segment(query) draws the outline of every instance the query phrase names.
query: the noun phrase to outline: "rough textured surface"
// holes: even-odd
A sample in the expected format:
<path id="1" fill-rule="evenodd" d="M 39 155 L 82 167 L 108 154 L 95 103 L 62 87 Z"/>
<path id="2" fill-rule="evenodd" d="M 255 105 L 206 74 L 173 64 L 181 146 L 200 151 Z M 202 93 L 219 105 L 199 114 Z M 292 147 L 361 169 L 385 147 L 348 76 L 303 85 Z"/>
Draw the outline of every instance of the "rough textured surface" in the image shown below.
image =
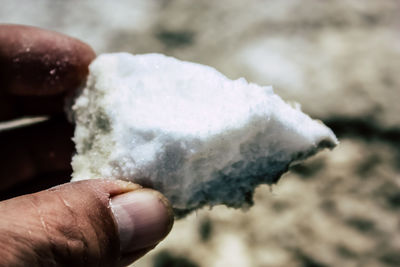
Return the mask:
<path id="1" fill-rule="evenodd" d="M 272 87 L 261 87 L 241 79 L 231 81 L 211 67 L 189 62 L 185 62 L 159 54 L 133 55 L 126 53 L 100 55 L 90 66 L 90 73 L 86 87 L 73 106 L 76 127 L 74 139 L 78 153 L 73 158 L 73 180 L 89 179 L 97 177 L 126 179 L 152 187 L 162 192 L 170 200 L 178 215 L 208 205 L 224 204 L 231 207 L 243 207 L 252 204 L 254 188 L 258 185 L 275 183 L 288 168 L 291 162 L 301 160 L 326 147 L 331 148 L 337 144 L 336 138 L 329 128 L 305 115 L 298 107 L 292 107 L 273 92 Z"/>

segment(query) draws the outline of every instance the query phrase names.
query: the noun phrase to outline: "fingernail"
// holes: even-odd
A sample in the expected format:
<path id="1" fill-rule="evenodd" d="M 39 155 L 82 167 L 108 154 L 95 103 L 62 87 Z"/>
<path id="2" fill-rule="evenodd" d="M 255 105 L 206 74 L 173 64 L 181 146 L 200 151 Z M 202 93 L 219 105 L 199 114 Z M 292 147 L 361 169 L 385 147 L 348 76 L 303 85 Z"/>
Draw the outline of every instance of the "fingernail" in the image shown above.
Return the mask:
<path id="1" fill-rule="evenodd" d="M 113 213 L 118 226 L 120 241 L 121 251 L 125 253 L 131 252 L 154 245 L 161 241 L 170 231 L 173 223 L 173 219 L 172 212 L 167 200 L 159 193 L 153 190 L 145 189 L 141 189 L 119 195 L 112 198 L 110 202 Z"/>

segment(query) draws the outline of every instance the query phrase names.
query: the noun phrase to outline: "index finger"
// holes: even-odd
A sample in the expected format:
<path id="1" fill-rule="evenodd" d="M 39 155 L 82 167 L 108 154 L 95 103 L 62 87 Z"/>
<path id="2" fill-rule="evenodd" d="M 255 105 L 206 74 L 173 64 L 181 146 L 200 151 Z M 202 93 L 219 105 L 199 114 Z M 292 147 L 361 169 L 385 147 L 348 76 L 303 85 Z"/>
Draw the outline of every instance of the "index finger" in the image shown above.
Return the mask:
<path id="1" fill-rule="evenodd" d="M 95 56 L 93 49 L 88 45 L 74 38 L 55 32 L 28 26 L 2 24 L 0 28 L 0 121 L 27 115 L 48 115 L 63 111 L 63 100 L 65 96 L 75 91 L 85 80 L 88 73 L 88 66 Z"/>

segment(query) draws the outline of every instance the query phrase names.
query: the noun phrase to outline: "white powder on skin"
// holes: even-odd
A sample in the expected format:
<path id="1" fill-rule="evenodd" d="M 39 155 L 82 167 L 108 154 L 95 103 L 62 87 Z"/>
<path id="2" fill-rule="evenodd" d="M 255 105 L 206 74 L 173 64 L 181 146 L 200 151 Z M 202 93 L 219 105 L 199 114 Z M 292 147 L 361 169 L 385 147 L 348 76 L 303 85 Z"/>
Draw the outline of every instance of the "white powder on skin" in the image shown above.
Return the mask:
<path id="1" fill-rule="evenodd" d="M 243 78 L 232 81 L 211 67 L 179 60 L 159 54 L 133 55 L 125 53 L 100 55 L 90 66 L 90 73 L 86 87 L 77 99 L 73 108 L 76 124 L 74 139 L 78 153 L 72 159 L 73 180 L 96 178 L 124 179 L 150 186 L 162 192 L 171 202 L 177 214 L 184 214 L 201 206 L 223 204 L 233 207 L 241 207 L 251 205 L 254 188 L 258 185 L 275 183 L 293 161 L 301 160 L 326 147 L 333 148 L 338 142 L 332 131 L 321 123 L 312 119 L 297 108 L 290 106 L 274 93 L 272 88 L 249 83 Z"/>

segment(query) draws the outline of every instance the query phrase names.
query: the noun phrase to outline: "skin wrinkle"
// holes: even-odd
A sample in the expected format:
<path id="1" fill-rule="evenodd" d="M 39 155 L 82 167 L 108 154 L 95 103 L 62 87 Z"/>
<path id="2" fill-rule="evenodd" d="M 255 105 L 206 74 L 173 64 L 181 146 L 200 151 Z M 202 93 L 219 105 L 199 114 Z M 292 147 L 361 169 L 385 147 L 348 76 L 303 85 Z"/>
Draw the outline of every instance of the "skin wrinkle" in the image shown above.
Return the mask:
<path id="1" fill-rule="evenodd" d="M 43 230 L 45 238 L 48 240 L 44 243 L 49 245 L 51 253 L 50 257 L 47 258 L 41 257 L 40 252 L 41 250 L 37 251 L 35 246 L 31 247 L 34 251 L 40 257 L 32 257 L 36 260 L 37 266 L 39 266 L 43 264 L 39 262 L 39 259 L 46 259 L 46 261 L 52 262 L 54 267 L 55 265 L 56 267 L 56 263 L 54 255 L 57 248 L 57 247 L 54 241 L 51 237 L 51 232 L 50 234 L 49 229 L 45 219 L 42 213 L 42 209 L 39 207 L 42 206 L 34 202 L 38 200 L 35 199 L 37 198 L 32 195 L 29 199 L 28 197 L 29 204 L 33 205 L 33 209 L 37 214 L 41 224 L 41 229 Z"/>
<path id="2" fill-rule="evenodd" d="M 34 244 L 35 239 L 33 237 L 32 231 L 30 230 L 28 230 L 29 238 L 29 244 Z M 39 264 L 38 258 L 34 257 L 35 259 L 36 265 L 40 265 Z M 35 248 L 34 249 L 35 251 Z"/>
<path id="3" fill-rule="evenodd" d="M 103 204 L 102 198 L 99 196 L 103 195 L 104 197 L 105 198 L 110 199 L 110 194 L 103 191 L 94 187 L 91 187 L 91 189 L 95 192 L 94 194 L 94 198 L 91 200 L 93 200 L 102 204 Z M 99 234 L 96 229 L 97 229 L 95 220 L 89 220 L 89 222 L 96 235 L 97 240 L 101 241 L 102 240 L 104 239 L 100 238 Z M 102 258 L 100 256 L 102 252 L 102 250 L 100 242 L 97 242 L 97 249 L 96 251 L 98 255 L 98 258 Z M 111 209 L 110 212 L 112 215 Z M 115 225 L 115 220 L 114 223 Z"/>
<path id="4" fill-rule="evenodd" d="M 7 249 L 0 249 L 0 266 L 9 265 L 25 264 L 29 261 L 29 266 L 112 266 L 112 263 L 117 263 L 117 259 L 124 260 L 129 256 L 129 259 L 136 259 L 133 254 L 122 258 L 119 248 L 119 240 L 117 228 L 112 212 L 109 206 L 110 196 L 136 190 L 141 187 L 133 184 L 113 181 L 93 181 L 89 181 L 72 183 L 36 194 L 29 195 L 0 203 L 0 212 L 6 220 L 0 220 L 0 232 L 2 228 L 8 236 L 1 235 L 0 244 L 7 244 Z M 88 242 L 87 249 L 88 256 L 82 256 L 82 247 L 77 246 L 75 240 Z M 25 214 L 20 214 L 15 207 L 25 206 Z"/>
<path id="5" fill-rule="evenodd" d="M 88 220 L 91 227 L 94 231 L 96 238 L 96 240 L 99 242 L 95 242 L 96 246 L 95 254 L 96 252 L 96 258 L 100 259 L 101 257 L 102 250 L 101 245 L 102 238 L 100 237 L 101 233 L 100 234 L 98 233 L 96 225 L 97 225 L 96 220 L 93 218 L 92 218 Z M 96 194 L 94 194 L 93 202 L 94 201 L 102 204 L 102 201 L 100 197 Z M 100 266 L 101 266 L 99 262 L 97 265 Z M 104 195 L 104 192 L 103 193 Z"/>
<path id="6" fill-rule="evenodd" d="M 130 189 L 125 186 L 124 187 L 117 183 L 112 182 L 107 180 L 108 181 L 103 181 L 101 186 L 98 186 L 94 183 L 88 185 L 88 187 L 92 193 L 90 198 L 91 206 L 95 207 L 98 210 L 91 210 L 95 216 L 92 216 L 91 213 L 85 214 L 89 217 L 88 221 L 98 241 L 97 246 L 96 254 L 99 258 L 106 253 L 111 254 L 113 258 L 119 257 L 119 251 L 118 246 L 116 246 L 119 242 L 118 232 L 116 229 L 116 223 L 112 215 L 112 211 L 108 208 L 108 202 L 110 198 L 110 195 L 126 191 Z M 108 232 L 107 234 L 100 229 L 109 229 L 112 227 L 114 233 Z M 115 248 L 115 251 L 108 250 L 110 251 L 108 253 L 104 250 L 108 247 L 108 248 L 112 247 Z M 112 187 L 115 189 L 109 190 L 104 190 L 108 187 Z M 101 228 L 97 227 L 100 225 L 105 225 Z M 99 265 L 105 264 L 104 262 L 100 262 Z"/>
<path id="7" fill-rule="evenodd" d="M 0 260 L 0 266 L 1 264 L 1 260 L 8 263 L 12 263 L 19 262 L 23 259 L 24 255 L 15 251 L 18 246 L 18 249 L 21 245 L 24 247 L 28 247 L 28 245 L 24 242 L 15 242 L 20 239 L 15 233 L 11 232 L 7 229 L 3 230 L 2 231 L 4 236 L 6 240 L 12 240 L 11 243 L 16 243 L 14 247 L 12 244 L 8 244 L 4 242 L 0 242 L 0 251 L 5 252 L 5 256 L 8 258 L 1 257 Z M 23 247 L 20 251 L 21 251 L 25 250 L 24 249 Z"/>
<path id="8" fill-rule="evenodd" d="M 14 223 L 12 222 L 8 223 L 3 221 L 4 225 L 6 225 L 6 229 L 1 230 L 2 233 L 6 232 L 1 239 L 9 241 L 0 243 L 8 245 L 5 247 L 1 248 L 1 252 L 5 254 L 0 258 L 9 264 L 15 264 L 19 262 L 22 262 L 28 258 L 30 258 L 32 262 L 33 266 L 39 266 L 39 259 L 41 255 L 42 256 L 39 250 L 32 246 L 32 239 L 27 237 L 20 233 L 25 233 L 26 227 L 24 227 L 25 222 Z M 13 231 L 13 229 L 19 229 L 18 232 Z M 4 255 L 9 259 L 4 259 Z M 41 226 L 38 232 L 40 232 Z M 38 258 L 35 255 L 39 256 Z M 2 266 L 0 262 L 1 267 Z"/>
<path id="9" fill-rule="evenodd" d="M 83 267 L 90 263 L 87 261 L 91 258 L 88 253 L 92 247 L 91 248 L 90 243 L 93 243 L 88 241 L 88 235 L 90 237 L 90 232 L 95 231 L 94 226 L 90 224 L 90 227 L 86 227 L 86 224 L 81 224 L 79 219 L 81 215 L 71 209 L 67 209 L 70 215 L 68 216 L 74 218 L 74 225 L 79 232 L 80 237 L 75 237 L 72 235 L 77 233 L 72 230 L 68 235 L 68 231 L 63 228 L 58 227 L 57 231 L 61 233 L 65 237 L 68 248 L 68 252 L 73 258 L 83 253 L 83 257 L 79 257 L 80 262 Z M 72 242 L 76 243 L 71 239 L 83 243 L 83 252 L 75 245 L 73 247 L 69 246 Z M 55 192 L 57 196 L 62 202 L 65 207 L 65 201 L 61 200 L 66 198 L 62 195 L 63 191 L 59 190 L 61 191 Z M 86 218 L 81 221 L 86 222 L 90 222 L 92 218 Z M 97 244 L 98 238 L 96 234 L 96 240 L 93 241 Z M 86 231 L 87 235 L 82 231 L 82 227 Z M 96 258 L 98 255 L 96 252 Z"/>
<path id="10" fill-rule="evenodd" d="M 84 266 L 89 263 L 84 258 L 88 259 L 89 258 L 93 261 L 95 258 L 96 262 L 90 262 L 91 265 L 96 266 L 101 266 L 105 263 L 101 262 L 97 262 L 97 260 L 101 260 L 101 256 L 104 255 L 105 251 L 103 251 L 105 247 L 109 247 L 107 238 L 102 237 L 104 235 L 100 230 L 104 228 L 98 228 L 103 223 L 102 219 L 106 218 L 105 214 L 107 205 L 103 205 L 103 197 L 108 198 L 108 194 L 105 193 L 100 190 L 96 190 L 96 192 L 90 194 L 86 199 L 90 201 L 85 205 L 87 206 L 94 207 L 90 210 L 95 214 L 100 215 L 98 219 L 94 216 L 91 216 L 91 213 L 87 214 L 83 214 L 88 218 L 80 218 L 85 224 L 83 227 L 87 235 L 83 235 L 82 240 L 89 236 L 92 242 L 90 242 L 91 246 L 90 249 L 91 253 L 91 257 L 83 257 L 79 259 L 82 260 L 81 265 Z M 69 197 L 63 194 L 64 190 L 59 190 L 57 191 L 52 191 L 53 194 L 55 192 L 63 207 L 65 207 L 65 202 L 61 200 Z M 65 239 L 66 243 L 64 244 L 68 245 L 68 238 L 65 231 L 56 228 L 57 231 L 56 234 L 61 233 L 63 242 Z M 79 218 L 78 214 L 74 211 L 67 217 Z M 50 225 L 45 222 L 41 222 L 46 228 L 48 234 L 50 233 L 49 229 Z M 57 251 L 59 251 L 60 246 L 57 241 L 58 250 L 52 255 L 57 255 Z M 82 190 L 81 194 L 85 194 L 89 193 L 86 190 Z M 79 250 L 78 253 L 73 253 L 75 256 L 80 254 Z M 43 217 L 43 212 L 41 212 L 41 216 Z"/>
<path id="11" fill-rule="evenodd" d="M 129 184 L 119 187 L 111 185 L 116 182 L 95 182 L 91 184 L 82 184 L 78 186 L 66 186 L 32 195 L 25 196 L 0 205 L 0 213 L 6 214 L 0 225 L 1 236 L 0 241 L 0 266 L 88 266 L 110 266 L 120 254 L 117 245 L 119 241 L 117 225 L 109 205 L 110 197 L 119 194 L 135 190 L 140 186 Z M 57 94 L 58 90 L 65 90 L 69 93 L 75 90 L 74 83 L 67 82 L 77 79 L 74 70 L 83 75 L 80 79 L 84 78 L 83 70 L 95 55 L 91 48 L 83 44 L 73 45 L 74 40 L 62 39 L 66 43 L 58 42 L 59 37 L 45 39 L 41 42 L 32 42 L 41 34 L 28 26 L 25 33 L 23 47 L 17 42 L 13 45 L 4 47 L 24 50 L 25 46 L 30 46 L 31 53 L 23 53 L 29 68 L 32 57 L 39 62 L 32 65 L 32 73 L 44 66 L 52 67 L 54 62 L 52 55 L 62 55 L 61 63 L 69 62 L 73 65 L 63 65 L 59 67 L 73 69 L 65 74 L 64 80 L 61 84 L 72 85 L 58 88 L 55 80 L 44 77 L 43 83 L 34 83 L 40 75 L 36 75 L 34 80 L 23 83 L 16 83 L 12 89 L 0 85 L 0 89 L 8 92 L 10 99 L 0 98 L 0 113 L 4 101 L 17 111 L 11 117 L 42 113 L 49 115 L 61 112 L 61 101 L 64 97 L 64 93 Z M 11 152 L 18 143 L 28 150 L 25 154 L 31 158 L 35 168 L 35 176 L 25 172 L 19 177 L 15 177 L 14 173 L 5 173 L 4 178 L 10 177 L 17 184 L 23 184 L 30 179 L 35 183 L 38 176 L 69 167 L 71 152 L 64 139 L 70 138 L 70 131 L 65 130 L 64 121 L 53 127 L 47 124 L 34 131 L 23 131 L 13 140 L 5 140 L 5 144 L 11 144 Z M 5 36 L 13 36 L 19 29 L 12 29 Z M 33 49 L 35 45 L 39 48 L 44 47 L 43 52 L 49 56 L 40 55 L 42 50 Z M 15 165 L 17 170 L 26 170 L 23 166 Z M 64 70 L 56 68 L 56 75 Z M 62 141 L 55 137 L 64 136 Z M 8 81 L 0 78 L 0 83 Z M 10 157 L 9 153 L 4 153 L 5 157 Z M 16 155 L 15 159 L 21 159 L 20 155 Z M 64 47 L 68 50 L 60 53 Z M 54 97 L 45 95 L 54 93 Z M 106 191 L 112 187 L 110 194 Z M 60 51 L 52 49 L 60 47 Z M 62 149 L 56 149 L 61 145 Z M 51 151 L 53 157 L 49 157 Z M 83 257 L 81 252 L 86 253 Z M 9 134 L 15 137 L 14 133 Z M 9 53 L 5 53 L 6 58 Z"/>
<path id="12" fill-rule="evenodd" d="M 65 251 L 72 256 L 77 254 L 81 255 L 80 251 L 77 253 L 75 250 L 77 249 L 75 245 L 71 248 L 69 244 L 70 238 L 73 236 L 65 234 L 67 233 L 59 228 L 55 228 L 49 225 L 46 220 L 42 210 L 38 204 L 32 198 L 28 200 L 34 207 L 37 212 L 41 224 L 41 228 L 44 232 L 46 237 L 49 242 L 45 242 L 45 244 L 50 244 L 50 248 L 52 253 L 50 257 L 35 257 L 35 259 L 41 259 L 46 261 L 46 265 L 49 264 L 52 266 L 57 266 L 56 263 L 63 262 L 57 259 L 57 255 L 61 256 L 61 260 L 63 259 L 64 255 L 62 255 Z M 85 256 L 88 247 L 86 239 L 81 230 L 80 227 L 76 227 L 81 235 L 81 238 L 78 237 L 77 240 L 84 244 L 85 250 L 84 248 Z M 50 229 L 52 229 L 56 230 L 55 236 L 59 236 L 64 243 L 65 244 L 61 244 L 53 239 Z M 67 207 L 67 210 L 70 215 L 69 217 L 73 218 L 76 223 L 78 215 L 73 211 Z M 62 195 L 57 194 L 56 195 L 65 208 L 65 203 L 62 199 Z M 79 259 L 83 260 L 82 265 L 86 265 L 85 259 L 89 258 L 87 256 Z M 44 262 L 38 262 L 36 266 L 40 266 L 44 264 Z M 39 256 L 41 255 L 35 251 Z M 56 225 L 59 223 L 56 221 Z"/>
<path id="13" fill-rule="evenodd" d="M 77 228 L 79 236 L 78 238 L 73 238 L 73 236 L 67 235 L 64 236 L 67 238 L 67 250 L 70 257 L 72 257 L 73 253 L 70 248 L 76 249 L 76 241 L 77 241 L 82 244 L 83 248 L 81 253 L 83 257 L 82 258 L 84 262 L 88 259 L 87 250 L 88 252 L 89 247 L 88 243 L 82 230 L 79 226 Z M 58 194 L 57 190 L 53 190 L 54 193 L 58 198 L 67 210 L 70 215 L 70 217 L 74 219 L 74 225 L 78 225 L 77 215 L 75 211 L 73 209 L 72 205 L 70 205 L 66 199 L 59 194 Z M 65 234 L 65 232 L 62 233 Z M 72 238 L 73 240 L 70 239 Z M 70 244 L 73 243 L 72 245 Z"/>

